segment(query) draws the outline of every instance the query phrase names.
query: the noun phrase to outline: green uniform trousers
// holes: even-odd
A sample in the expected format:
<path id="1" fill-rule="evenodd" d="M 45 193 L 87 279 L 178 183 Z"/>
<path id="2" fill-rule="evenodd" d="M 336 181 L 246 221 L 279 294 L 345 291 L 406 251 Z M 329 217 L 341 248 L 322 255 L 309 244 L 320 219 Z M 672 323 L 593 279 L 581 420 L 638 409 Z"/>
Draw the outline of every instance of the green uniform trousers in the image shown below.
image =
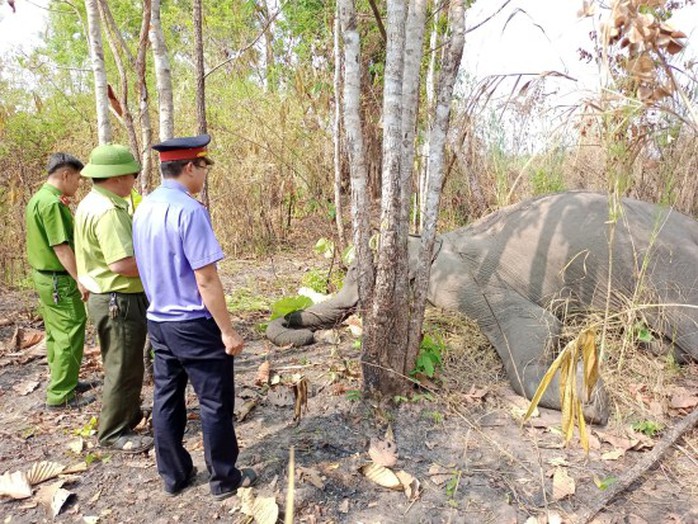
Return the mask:
<path id="1" fill-rule="evenodd" d="M 47 405 L 59 405 L 71 400 L 74 396 L 84 349 L 86 313 L 77 284 L 70 275 L 44 272 L 33 270 L 33 279 L 40 301 L 40 310 L 45 324 L 47 354 L 50 376 L 46 397 Z"/>
<path id="2" fill-rule="evenodd" d="M 144 375 L 143 353 L 147 330 L 146 312 L 148 304 L 145 294 L 103 293 L 105 294 L 91 294 L 88 300 L 89 314 L 97 330 L 105 375 L 101 411 L 99 419 L 98 436 L 100 444 L 109 445 L 121 435 L 128 432 L 140 422 L 142 415 L 140 407 L 140 397 Z"/>

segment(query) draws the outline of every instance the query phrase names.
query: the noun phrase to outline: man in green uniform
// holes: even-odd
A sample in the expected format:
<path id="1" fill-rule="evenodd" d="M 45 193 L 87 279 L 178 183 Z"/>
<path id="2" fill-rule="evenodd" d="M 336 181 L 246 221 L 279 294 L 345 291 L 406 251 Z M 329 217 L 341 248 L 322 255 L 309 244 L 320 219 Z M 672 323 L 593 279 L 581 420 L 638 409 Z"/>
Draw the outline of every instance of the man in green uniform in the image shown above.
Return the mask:
<path id="1" fill-rule="evenodd" d="M 136 434 L 133 429 L 141 421 L 140 397 L 143 380 L 143 350 L 147 331 L 146 318 L 147 300 L 139 277 L 134 255 L 132 239 L 132 221 L 127 201 L 141 167 L 126 147 L 119 145 L 103 145 L 95 148 L 81 174 L 93 180 L 93 188 L 77 207 L 75 232 L 78 281 L 89 290 L 88 311 L 97 331 L 105 374 L 101 412 L 99 419 L 98 437 L 101 446 L 130 453 L 142 452 L 153 446 L 151 437 Z"/>
<path id="2" fill-rule="evenodd" d="M 47 355 L 50 375 L 46 398 L 47 407 L 54 409 L 66 407 L 80 407 L 92 401 L 95 397 L 82 397 L 78 395 L 91 387 L 88 383 L 79 383 L 78 378 L 84 346 L 86 315 L 83 300 L 87 299 L 88 291 L 76 282 L 77 276 L 74 248 L 74 221 L 66 200 L 75 194 L 79 185 L 82 162 L 73 156 L 63 153 L 54 153 L 48 160 L 48 179 L 29 201 L 25 212 L 27 254 L 35 287 L 39 295 L 41 313 L 45 323 Z"/>

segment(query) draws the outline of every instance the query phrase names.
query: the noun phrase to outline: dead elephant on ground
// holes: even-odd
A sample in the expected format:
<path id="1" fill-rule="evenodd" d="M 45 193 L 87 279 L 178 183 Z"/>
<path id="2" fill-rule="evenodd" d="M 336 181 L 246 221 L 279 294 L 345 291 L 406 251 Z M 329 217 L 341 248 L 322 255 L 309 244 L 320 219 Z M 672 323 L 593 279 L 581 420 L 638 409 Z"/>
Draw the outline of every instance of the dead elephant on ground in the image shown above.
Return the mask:
<path id="1" fill-rule="evenodd" d="M 611 314 L 633 306 L 652 332 L 672 343 L 679 360 L 690 358 L 698 360 L 698 222 L 674 210 L 627 198 L 613 208 L 607 195 L 581 191 L 563 193 L 531 199 L 500 210 L 466 227 L 441 235 L 437 241 L 437 252 L 431 267 L 428 302 L 438 307 L 460 311 L 476 321 L 503 361 L 511 385 L 517 393 L 530 399 L 551 362 L 562 330 L 561 311 L 606 311 L 607 298 Z M 351 268 L 343 288 L 334 298 L 271 322 L 266 335 L 276 345 L 313 343 L 313 330 L 336 325 L 354 311 L 358 301 L 357 283 Z M 599 386 L 585 407 L 586 418 L 593 422 L 606 423 L 608 411 L 603 385 Z M 540 402 L 542 406 L 560 409 L 557 383 L 553 382 Z"/>

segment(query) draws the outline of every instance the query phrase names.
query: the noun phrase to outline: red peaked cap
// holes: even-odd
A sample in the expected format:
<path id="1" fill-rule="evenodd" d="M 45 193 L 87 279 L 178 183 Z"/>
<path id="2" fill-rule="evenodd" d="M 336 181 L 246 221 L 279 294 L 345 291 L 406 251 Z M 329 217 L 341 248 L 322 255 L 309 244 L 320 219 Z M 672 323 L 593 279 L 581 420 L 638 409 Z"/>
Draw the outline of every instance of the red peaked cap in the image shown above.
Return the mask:
<path id="1" fill-rule="evenodd" d="M 206 147 L 212 138 L 207 134 L 202 134 L 197 136 L 174 138 L 152 146 L 153 149 L 159 152 L 160 162 L 165 162 L 183 160 L 195 160 L 200 158 L 204 160 L 210 165 L 214 162 L 207 157 L 207 151 Z"/>

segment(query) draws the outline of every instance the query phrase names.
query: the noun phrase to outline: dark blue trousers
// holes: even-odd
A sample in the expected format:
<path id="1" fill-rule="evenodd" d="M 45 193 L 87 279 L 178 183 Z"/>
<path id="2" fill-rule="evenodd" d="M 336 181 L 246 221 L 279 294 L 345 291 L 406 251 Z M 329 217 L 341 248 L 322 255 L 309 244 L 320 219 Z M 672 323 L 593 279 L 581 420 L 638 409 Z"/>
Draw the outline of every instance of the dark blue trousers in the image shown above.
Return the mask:
<path id="1" fill-rule="evenodd" d="M 206 465 L 210 476 L 210 486 L 212 494 L 218 494 L 236 489 L 241 481 L 241 472 L 235 467 L 239 451 L 233 423 L 234 401 L 234 358 L 226 354 L 219 330 L 213 319 L 197 319 L 183 322 L 162 322 L 148 321 L 148 328 L 154 352 L 154 378 L 155 382 L 153 416 L 156 455 L 158 471 L 168 491 L 177 491 L 184 485 L 192 467 L 192 460 L 182 443 L 187 421 L 185 398 L 185 388 L 189 379 L 199 399 Z"/>

